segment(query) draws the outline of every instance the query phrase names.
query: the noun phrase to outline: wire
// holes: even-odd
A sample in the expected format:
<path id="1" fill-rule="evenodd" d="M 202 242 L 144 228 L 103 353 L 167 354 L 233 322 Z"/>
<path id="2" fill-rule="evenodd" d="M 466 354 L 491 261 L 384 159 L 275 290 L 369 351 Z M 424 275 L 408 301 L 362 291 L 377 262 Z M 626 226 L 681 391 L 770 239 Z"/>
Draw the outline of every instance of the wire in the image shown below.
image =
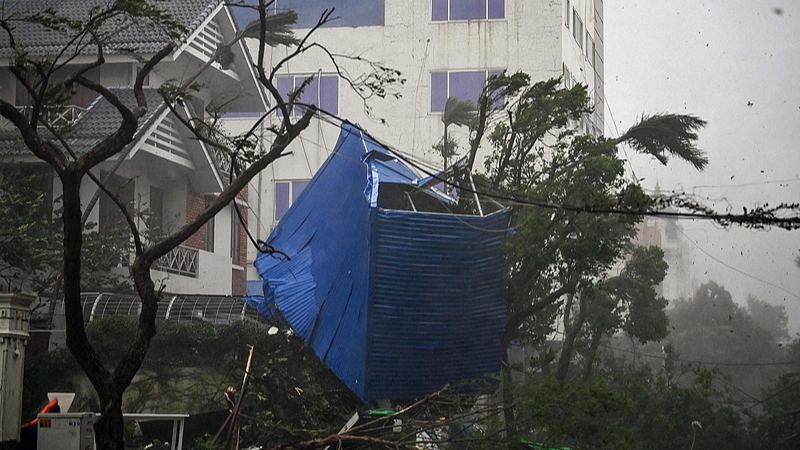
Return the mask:
<path id="1" fill-rule="evenodd" d="M 723 366 L 746 367 L 779 366 L 800 364 L 800 360 L 796 360 L 779 362 L 747 363 L 724 362 L 712 361 L 695 360 L 676 358 L 669 358 L 672 361 L 694 364 Z M 600 344 L 601 347 L 616 351 L 654 359 L 666 360 L 668 357 L 663 355 L 655 355 L 613 346 L 609 344 Z M 553 330 L 551 334 L 566 336 L 565 332 L 557 330 Z"/>
<path id="2" fill-rule="evenodd" d="M 757 367 L 780 366 L 800 364 L 800 360 L 791 361 L 775 362 L 751 363 L 741 363 L 729 362 L 711 361 L 695 360 L 676 358 L 670 358 L 670 360 L 684 363 L 705 365 L 739 367 Z M 603 345 L 603 347 L 616 351 L 654 359 L 666 360 L 668 357 L 660 355 L 655 355 L 637 352 L 630 350 L 609 345 Z"/>
<path id="3" fill-rule="evenodd" d="M 718 263 L 738 273 L 755 280 L 778 289 L 799 299 L 800 299 L 800 295 L 790 291 L 778 285 L 750 274 L 730 265 L 723 261 L 713 256 L 692 239 L 682 230 L 676 227 L 683 236 L 703 253 Z"/>
<path id="4" fill-rule="evenodd" d="M 600 208 L 589 205 L 580 206 L 565 204 L 557 204 L 541 199 L 523 198 L 512 193 L 508 195 L 502 195 L 474 190 L 468 187 L 459 185 L 419 166 L 408 158 L 401 152 L 375 138 L 371 135 L 365 134 L 374 143 L 381 146 L 388 151 L 427 175 L 451 186 L 456 187 L 466 192 L 500 200 L 523 206 L 533 206 L 542 208 L 563 210 L 580 213 L 632 215 L 659 217 L 668 217 L 678 219 L 707 220 L 725 223 L 772 225 L 790 229 L 800 228 L 800 216 L 781 218 L 773 216 L 762 216 L 756 217 L 745 215 L 726 214 L 707 212 L 700 213 L 684 212 L 633 210 L 610 208 Z M 346 120 L 335 116 L 331 116 L 340 122 L 358 126 Z"/>

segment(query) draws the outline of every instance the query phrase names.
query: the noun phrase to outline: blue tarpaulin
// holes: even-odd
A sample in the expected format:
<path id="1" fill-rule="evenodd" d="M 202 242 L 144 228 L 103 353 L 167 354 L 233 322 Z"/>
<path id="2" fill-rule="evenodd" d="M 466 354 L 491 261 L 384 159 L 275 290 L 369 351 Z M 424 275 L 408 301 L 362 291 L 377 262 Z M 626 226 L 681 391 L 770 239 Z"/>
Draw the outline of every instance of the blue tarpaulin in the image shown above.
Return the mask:
<path id="1" fill-rule="evenodd" d="M 344 125 L 334 151 L 284 216 L 269 238 L 269 244 L 290 257 L 263 254 L 254 262 L 263 279 L 264 301 L 259 307 L 266 316 L 274 303 L 289 323 L 323 361 L 361 398 L 368 401 L 422 397 L 446 385 L 483 377 L 499 370 L 501 355 L 500 339 L 505 323 L 506 305 L 501 293 L 503 274 L 500 246 L 509 220 L 505 209 L 485 216 L 448 213 L 446 194 L 429 187 L 419 189 L 420 179 L 411 166 L 394 156 L 355 125 Z"/>

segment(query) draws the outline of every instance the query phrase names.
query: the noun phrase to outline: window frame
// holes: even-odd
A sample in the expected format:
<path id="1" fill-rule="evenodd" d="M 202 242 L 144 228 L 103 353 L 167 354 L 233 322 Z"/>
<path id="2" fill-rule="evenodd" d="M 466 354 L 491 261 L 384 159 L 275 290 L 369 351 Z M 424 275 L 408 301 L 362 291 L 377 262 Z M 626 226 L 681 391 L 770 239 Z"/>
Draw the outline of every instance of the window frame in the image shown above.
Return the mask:
<path id="1" fill-rule="evenodd" d="M 477 20 L 485 21 L 498 20 L 507 20 L 507 9 L 506 0 L 431 0 L 431 22 L 461 22 Z M 453 13 L 452 2 L 466 2 L 471 1 L 477 3 L 483 2 L 483 16 L 469 17 L 461 17 L 453 18 Z M 497 13 L 497 8 L 501 8 L 500 16 L 491 17 Z M 444 17 L 440 16 L 444 12 Z M 444 11 L 441 10 L 444 5 Z"/>
<path id="2" fill-rule="evenodd" d="M 277 75 L 275 79 L 275 85 L 284 101 L 288 100 L 288 94 L 298 87 L 308 78 L 313 76 L 314 80 L 307 86 L 305 91 L 299 100 L 301 103 L 304 97 L 309 94 L 308 88 L 314 86 L 316 90 L 316 100 L 312 103 L 319 108 L 333 114 L 338 115 L 341 108 L 340 87 L 340 78 L 338 74 L 317 72 L 318 73 L 283 74 Z M 335 108 L 331 108 L 322 106 L 323 99 L 327 97 L 324 93 L 323 85 L 328 86 L 335 86 L 336 93 L 331 97 L 335 98 Z M 294 118 L 302 116 L 303 107 L 298 105 L 292 105 L 290 108 L 290 117 Z M 287 91 L 285 82 L 291 80 L 291 87 Z"/>
<path id="3" fill-rule="evenodd" d="M 284 179 L 282 180 L 275 180 L 274 183 L 275 189 L 274 202 L 273 219 L 275 223 L 279 223 L 303 191 L 310 183 L 311 179 Z M 280 184 L 284 184 L 288 185 L 286 204 L 285 211 L 278 217 L 279 209 L 279 203 L 278 198 L 279 192 L 278 185 Z M 295 184 L 303 184 L 302 188 L 299 192 L 295 192 Z"/>
<path id="4" fill-rule="evenodd" d="M 572 33 L 574 40 L 578 43 L 579 48 L 583 49 L 584 47 L 583 41 L 585 32 L 584 25 L 583 21 L 575 8 L 573 8 L 573 18 L 572 22 L 573 26 Z"/>
<path id="5" fill-rule="evenodd" d="M 442 114 L 447 101 L 451 96 L 451 74 L 468 74 L 472 73 L 476 74 L 482 72 L 484 73 L 483 87 L 490 76 L 502 74 L 505 69 L 501 70 L 495 69 L 461 69 L 457 70 L 433 70 L 429 72 L 429 100 L 429 114 Z M 441 110 L 434 110 L 434 74 L 445 74 L 446 90 L 444 100 L 441 104 Z M 457 97 L 462 100 L 470 100 L 477 101 L 472 99 L 465 99 Z M 479 92 L 477 96 L 481 96 Z"/>

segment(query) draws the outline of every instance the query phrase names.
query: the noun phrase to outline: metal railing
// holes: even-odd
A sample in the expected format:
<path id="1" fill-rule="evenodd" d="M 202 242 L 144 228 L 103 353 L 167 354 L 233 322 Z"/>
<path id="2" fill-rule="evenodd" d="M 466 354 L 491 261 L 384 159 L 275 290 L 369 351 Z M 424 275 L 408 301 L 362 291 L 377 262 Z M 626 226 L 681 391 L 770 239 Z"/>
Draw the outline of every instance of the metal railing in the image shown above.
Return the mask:
<path id="1" fill-rule="evenodd" d="M 48 123 L 56 128 L 60 128 L 73 125 L 80 119 L 87 109 L 76 105 L 62 105 L 57 107 L 53 106 L 45 107 L 42 113 L 41 122 Z M 11 122 L 4 118 L 0 119 L 0 126 L 5 127 L 10 126 Z M 29 107 L 20 106 L 16 108 L 21 112 L 27 115 Z M 38 126 L 43 127 L 43 123 Z"/>
<path id="2" fill-rule="evenodd" d="M 174 249 L 154 263 L 153 269 L 185 276 L 196 278 L 198 277 L 198 270 L 199 250 L 188 247 L 180 246 Z"/>

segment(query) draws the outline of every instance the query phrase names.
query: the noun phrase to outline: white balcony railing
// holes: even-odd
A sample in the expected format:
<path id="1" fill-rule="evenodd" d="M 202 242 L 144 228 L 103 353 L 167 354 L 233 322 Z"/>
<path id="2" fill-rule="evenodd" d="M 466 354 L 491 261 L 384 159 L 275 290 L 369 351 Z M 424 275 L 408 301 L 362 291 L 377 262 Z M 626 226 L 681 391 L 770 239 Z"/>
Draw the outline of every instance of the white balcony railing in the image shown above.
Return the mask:
<path id="1" fill-rule="evenodd" d="M 161 258 L 153 265 L 153 269 L 194 278 L 198 278 L 198 258 L 199 250 L 181 246 L 176 248 Z"/>
<path id="2" fill-rule="evenodd" d="M 42 122 L 48 123 L 57 128 L 74 125 L 88 109 L 75 105 L 64 105 L 57 107 L 46 107 L 44 108 L 39 126 L 41 127 L 45 126 Z M 9 127 L 11 122 L 3 117 L 0 121 L 0 126 L 5 127 Z M 21 106 L 16 109 L 28 116 L 27 107 Z"/>

